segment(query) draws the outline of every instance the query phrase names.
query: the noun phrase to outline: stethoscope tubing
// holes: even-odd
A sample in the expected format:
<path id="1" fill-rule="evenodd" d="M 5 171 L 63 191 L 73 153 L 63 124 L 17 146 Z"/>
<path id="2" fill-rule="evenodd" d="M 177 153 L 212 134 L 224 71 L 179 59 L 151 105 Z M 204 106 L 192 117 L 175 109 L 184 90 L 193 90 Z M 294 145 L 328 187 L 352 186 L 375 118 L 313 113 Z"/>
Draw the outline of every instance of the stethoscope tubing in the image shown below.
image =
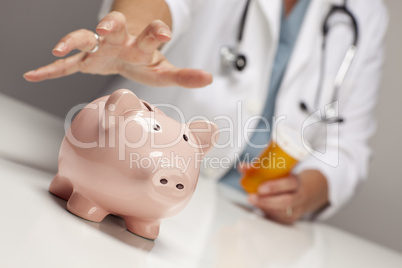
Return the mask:
<path id="1" fill-rule="evenodd" d="M 333 91 L 331 97 L 330 104 L 336 102 L 339 96 L 339 92 L 352 63 L 357 51 L 359 38 L 359 32 L 357 20 L 351 11 L 347 8 L 347 0 L 344 0 L 343 5 L 332 5 L 327 15 L 325 16 L 322 29 L 323 39 L 321 54 L 320 73 L 317 90 L 314 101 L 314 110 L 318 110 L 320 106 L 319 103 L 322 95 L 323 87 L 323 81 L 324 77 L 323 72 L 326 62 L 325 54 L 327 37 L 331 29 L 330 22 L 330 17 L 337 13 L 343 13 L 350 18 L 353 35 L 353 40 L 346 52 L 341 64 L 335 77 Z M 241 19 L 235 47 L 224 46 L 221 50 L 221 56 L 222 66 L 227 70 L 235 69 L 238 71 L 242 71 L 246 66 L 247 60 L 245 55 L 239 52 L 240 45 L 243 38 L 245 25 L 251 0 L 247 0 Z M 309 114 L 314 112 L 309 108 L 305 102 L 301 101 L 299 106 L 301 110 Z M 335 117 L 333 118 L 325 118 L 324 121 L 328 123 L 343 122 L 343 118 L 339 117 Z"/>
<path id="2" fill-rule="evenodd" d="M 327 37 L 331 28 L 329 24 L 331 16 L 332 16 L 336 13 L 341 13 L 345 14 L 349 18 L 351 22 L 351 26 L 353 34 L 353 39 L 352 43 L 348 48 L 343 59 L 341 64 L 335 77 L 333 90 L 329 104 L 333 104 L 335 102 L 339 99 L 339 93 L 348 72 L 355 56 L 356 55 L 359 37 L 358 25 L 356 19 L 350 10 L 346 7 L 346 0 L 345 0 L 342 6 L 333 5 L 324 20 L 322 32 L 323 36 L 322 52 L 319 81 L 317 91 L 314 102 L 314 106 L 313 110 L 317 110 L 320 106 L 319 104 L 321 97 L 323 89 L 323 71 L 325 67 L 326 61 L 325 53 L 326 49 L 326 45 Z M 330 119 L 326 118 L 322 121 L 329 123 L 333 123 L 337 122 L 339 123 L 344 122 L 344 119 L 340 117 Z M 304 102 L 300 102 L 300 108 L 304 111 L 310 114 L 314 113 L 312 112 Z"/>

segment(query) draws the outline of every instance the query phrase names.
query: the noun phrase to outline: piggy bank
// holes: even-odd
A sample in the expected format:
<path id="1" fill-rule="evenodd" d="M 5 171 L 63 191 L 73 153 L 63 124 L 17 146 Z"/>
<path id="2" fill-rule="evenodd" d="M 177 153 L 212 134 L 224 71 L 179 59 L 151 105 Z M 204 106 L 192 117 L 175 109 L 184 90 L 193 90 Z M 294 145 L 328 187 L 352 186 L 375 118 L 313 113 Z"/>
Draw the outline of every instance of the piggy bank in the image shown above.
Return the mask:
<path id="1" fill-rule="evenodd" d="M 89 221 L 100 222 L 109 214 L 117 215 L 123 219 L 129 231 L 143 237 L 154 240 L 159 235 L 160 219 L 174 215 L 181 211 L 191 199 L 197 184 L 201 160 L 218 139 L 218 130 L 216 124 L 206 121 L 195 121 L 185 124 L 180 123 L 164 114 L 161 110 L 142 100 L 129 90 L 121 89 L 108 96 L 101 97 L 84 107 L 74 119 L 63 140 L 60 149 L 58 171 L 49 188 L 50 193 L 68 201 L 67 208 L 70 212 Z"/>

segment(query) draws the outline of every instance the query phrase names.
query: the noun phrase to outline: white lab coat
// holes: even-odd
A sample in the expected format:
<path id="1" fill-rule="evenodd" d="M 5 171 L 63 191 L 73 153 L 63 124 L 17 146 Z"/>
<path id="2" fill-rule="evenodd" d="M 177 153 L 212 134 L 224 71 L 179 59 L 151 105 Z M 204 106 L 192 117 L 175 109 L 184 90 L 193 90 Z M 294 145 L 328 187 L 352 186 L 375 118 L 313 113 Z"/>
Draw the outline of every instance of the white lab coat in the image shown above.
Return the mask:
<path id="1" fill-rule="evenodd" d="M 153 104 L 173 104 L 182 111 L 186 121 L 196 116 L 204 116 L 218 124 L 221 130 L 220 145 L 231 143 L 224 148 L 214 149 L 208 156 L 209 160 L 227 158 L 232 162 L 219 167 L 207 162 L 206 168 L 202 168 L 201 174 L 212 179 L 218 179 L 224 175 L 235 161 L 235 157 L 246 145 L 243 132 L 245 128 L 252 129 L 258 121 L 255 116 L 261 115 L 267 97 L 269 80 L 279 38 L 280 17 L 282 0 L 252 0 L 250 6 L 240 51 L 246 55 L 248 64 L 244 71 L 240 72 L 235 71 L 230 75 L 223 73 L 220 67 L 220 50 L 223 45 L 235 45 L 241 16 L 245 5 L 246 0 L 166 0 L 172 13 L 173 25 L 173 39 L 162 49 L 166 56 L 175 66 L 198 68 L 211 72 L 214 76 L 213 84 L 201 89 L 163 88 L 152 89 L 121 78 L 108 87 L 108 93 L 120 88 L 131 88 L 139 97 Z M 373 113 L 376 104 L 383 60 L 383 43 L 388 20 L 387 13 L 382 0 L 348 0 L 348 7 L 354 14 L 359 24 L 359 36 L 358 51 L 340 93 L 338 105 L 339 114 L 345 121 L 341 124 L 323 125 L 315 124 L 305 129 L 304 133 L 319 151 L 315 156 L 311 155 L 299 164 L 295 171 L 297 173 L 307 169 L 315 169 L 321 171 L 327 179 L 329 187 L 330 206 L 320 214 L 319 218 L 326 218 L 330 216 L 352 197 L 359 183 L 366 177 L 371 152 L 367 142 L 375 129 Z M 317 90 L 320 71 L 321 47 L 323 36 L 321 31 L 324 19 L 330 8 L 331 3 L 340 2 L 336 0 L 311 0 L 292 55 L 276 99 L 275 117 L 286 117 L 282 122 L 293 127 L 300 132 L 308 124 L 307 115 L 298 107 L 301 100 L 305 101 L 312 109 Z M 324 107 L 330 100 L 334 78 L 347 47 L 352 39 L 352 28 L 346 23 L 335 26 L 328 37 L 323 92 L 319 106 Z M 168 114 L 177 118 L 177 113 L 170 109 L 164 109 Z M 342 15 L 337 15 L 334 20 L 343 20 Z"/>

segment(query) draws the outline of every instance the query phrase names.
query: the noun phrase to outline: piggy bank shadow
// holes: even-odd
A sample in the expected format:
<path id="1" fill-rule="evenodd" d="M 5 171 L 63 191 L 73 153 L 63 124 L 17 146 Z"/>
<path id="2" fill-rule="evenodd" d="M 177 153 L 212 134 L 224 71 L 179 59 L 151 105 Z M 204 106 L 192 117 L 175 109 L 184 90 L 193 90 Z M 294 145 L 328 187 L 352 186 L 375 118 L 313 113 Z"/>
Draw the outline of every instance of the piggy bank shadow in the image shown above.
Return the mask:
<path id="1" fill-rule="evenodd" d="M 78 216 L 72 213 L 67 210 L 67 202 L 64 200 L 48 192 L 48 195 L 63 209 L 68 212 L 73 216 L 80 219 L 84 223 L 96 229 L 97 229 L 103 233 L 108 235 L 126 244 L 144 251 L 149 252 L 152 250 L 155 245 L 154 241 L 139 236 L 127 230 L 123 219 L 117 216 L 113 215 L 109 215 L 104 218 L 100 223 L 89 221 Z"/>

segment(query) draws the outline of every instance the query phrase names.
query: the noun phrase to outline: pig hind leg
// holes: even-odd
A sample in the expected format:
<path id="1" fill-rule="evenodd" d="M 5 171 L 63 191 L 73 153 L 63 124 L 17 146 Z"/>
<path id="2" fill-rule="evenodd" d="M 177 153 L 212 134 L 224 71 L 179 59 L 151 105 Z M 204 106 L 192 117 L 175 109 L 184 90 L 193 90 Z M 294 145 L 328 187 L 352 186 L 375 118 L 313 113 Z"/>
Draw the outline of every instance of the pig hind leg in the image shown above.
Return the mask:
<path id="1" fill-rule="evenodd" d="M 81 194 L 77 192 L 73 192 L 67 203 L 67 209 L 72 213 L 84 219 L 95 222 L 100 222 L 110 213 L 105 210 L 101 208 Z"/>
<path id="2" fill-rule="evenodd" d="M 49 187 L 49 192 L 56 196 L 65 200 L 69 199 L 73 191 L 73 187 L 69 179 L 62 177 L 58 174 L 56 174 Z"/>
<path id="3" fill-rule="evenodd" d="M 157 238 L 159 233 L 160 221 L 158 220 L 146 220 L 140 219 L 133 217 L 123 217 L 124 220 L 126 225 L 127 230 L 137 235 L 148 239 L 153 240 Z"/>

